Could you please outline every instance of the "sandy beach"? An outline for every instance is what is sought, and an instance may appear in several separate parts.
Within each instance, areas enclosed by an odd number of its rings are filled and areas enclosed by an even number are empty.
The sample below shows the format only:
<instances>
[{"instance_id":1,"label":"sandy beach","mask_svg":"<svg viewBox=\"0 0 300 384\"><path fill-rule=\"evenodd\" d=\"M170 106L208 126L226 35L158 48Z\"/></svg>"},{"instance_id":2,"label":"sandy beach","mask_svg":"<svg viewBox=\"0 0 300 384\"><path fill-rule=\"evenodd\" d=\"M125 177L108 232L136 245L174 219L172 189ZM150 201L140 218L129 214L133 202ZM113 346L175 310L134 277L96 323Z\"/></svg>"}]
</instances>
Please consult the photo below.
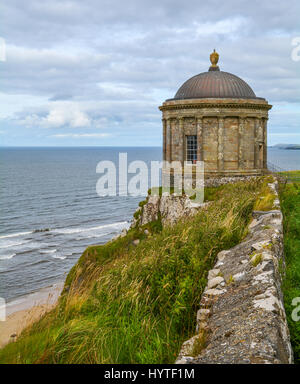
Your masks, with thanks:
<instances>
[{"instance_id":1,"label":"sandy beach","mask_svg":"<svg viewBox=\"0 0 300 384\"><path fill-rule=\"evenodd\" d=\"M0 348L4 347L8 343L16 340L18 336L24 329L38 320L47 312L53 308L57 301L63 287L63 283L58 283L49 287L41 289L41 290L20 298L7 304L6 309L6 321L0 321Z\"/></svg>"}]
</instances>

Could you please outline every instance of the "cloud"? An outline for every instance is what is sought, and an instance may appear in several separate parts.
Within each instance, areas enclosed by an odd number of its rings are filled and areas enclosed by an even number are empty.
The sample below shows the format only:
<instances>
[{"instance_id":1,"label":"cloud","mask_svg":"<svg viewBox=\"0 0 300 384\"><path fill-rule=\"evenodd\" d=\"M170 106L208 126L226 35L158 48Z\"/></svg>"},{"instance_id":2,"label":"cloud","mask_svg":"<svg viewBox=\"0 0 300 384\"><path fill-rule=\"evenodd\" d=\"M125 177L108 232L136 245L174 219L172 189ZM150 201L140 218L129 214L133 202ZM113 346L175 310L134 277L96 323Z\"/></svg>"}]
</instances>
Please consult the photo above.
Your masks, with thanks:
<instances>
[{"instance_id":1,"label":"cloud","mask_svg":"<svg viewBox=\"0 0 300 384\"><path fill-rule=\"evenodd\" d=\"M73 138L77 139L86 138L104 138L112 136L111 134L107 133L81 133L79 134L68 133L64 134L58 134L52 135L49 137L60 138Z\"/></svg>"},{"instance_id":2,"label":"cloud","mask_svg":"<svg viewBox=\"0 0 300 384\"><path fill-rule=\"evenodd\" d=\"M68 129L77 134L80 129L96 129L115 132L118 141L111 137L111 144L130 144L147 142L161 144L161 114L157 107L167 98L171 98L183 82L195 74L206 71L209 66L209 55L215 47L220 54L220 66L222 70L236 74L248 82L258 96L265 97L274 105L269 123L271 130L283 129L287 132L299 123L294 114L285 119L272 117L274 112L282 110L281 105L298 105L300 101L300 82L299 63L291 60L292 39L300 35L300 26L298 20L300 8L299 0L291 0L287 3L281 1L253 0L250 4L247 0L209 1L190 0L183 4L181 0L129 0L125 2L121 0L67 0L27 1L11 0L2 6L3 21L1 29L6 42L6 62L0 62L1 74L1 105L0 124L9 126L8 135L14 135L20 139L37 137L46 143L53 130Z\"/></svg>"},{"instance_id":3,"label":"cloud","mask_svg":"<svg viewBox=\"0 0 300 384\"><path fill-rule=\"evenodd\" d=\"M54 108L42 121L44 125L52 127L59 127L67 125L73 128L90 126L91 122L87 115L83 112L78 110L67 110L63 108Z\"/></svg>"},{"instance_id":4,"label":"cloud","mask_svg":"<svg viewBox=\"0 0 300 384\"><path fill-rule=\"evenodd\" d=\"M237 32L244 29L244 31L249 28L249 20L243 17L236 17L232 18L221 20L214 22L207 22L201 23L195 22L196 29L196 33L197 37L200 37L212 35L231 35L231 37L235 37Z\"/></svg>"},{"instance_id":5,"label":"cloud","mask_svg":"<svg viewBox=\"0 0 300 384\"><path fill-rule=\"evenodd\" d=\"M54 102L49 105L50 109L46 116L40 116L35 113L28 115L22 120L20 121L23 125L28 126L38 126L46 128L57 128L67 126L74 128L90 127L91 123L91 120L87 114L79 108L78 104L68 102L62 103L58 103Z\"/></svg>"}]
</instances>

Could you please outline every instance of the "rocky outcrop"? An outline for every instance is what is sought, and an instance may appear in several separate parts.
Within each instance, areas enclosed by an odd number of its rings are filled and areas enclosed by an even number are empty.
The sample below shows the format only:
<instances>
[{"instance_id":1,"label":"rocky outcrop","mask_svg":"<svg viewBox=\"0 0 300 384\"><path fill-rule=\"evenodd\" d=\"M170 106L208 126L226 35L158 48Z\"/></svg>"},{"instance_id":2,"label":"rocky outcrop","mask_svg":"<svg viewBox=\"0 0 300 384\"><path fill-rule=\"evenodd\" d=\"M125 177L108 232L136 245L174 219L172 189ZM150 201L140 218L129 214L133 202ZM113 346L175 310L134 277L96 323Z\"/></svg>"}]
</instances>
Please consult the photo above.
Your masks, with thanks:
<instances>
[{"instance_id":1,"label":"rocky outcrop","mask_svg":"<svg viewBox=\"0 0 300 384\"><path fill-rule=\"evenodd\" d=\"M203 208L209 204L209 202L203 203L201 204L194 202L186 195L179 195L175 193L171 194L167 193L163 193L162 196L156 194L147 196L145 203L136 210L131 226L134 227L138 225L144 225L150 222L155 221L161 218L163 225L173 225L181 218L194 215L198 210ZM257 176L237 176L233 177L218 177L205 179L205 187L217 187L225 184L251 180L257 178Z\"/></svg>"},{"instance_id":2,"label":"rocky outcrop","mask_svg":"<svg viewBox=\"0 0 300 384\"><path fill-rule=\"evenodd\" d=\"M220 252L215 267L208 273L208 284L202 296L199 310L197 314L197 324L196 335L184 343L176 363L194 364L217 363L292 363L293 359L281 288L281 273L284 269L283 237L282 218L278 196L276 196L273 210L268 212L254 212L248 235L243 242L231 249ZM276 195L276 182L269 185Z\"/></svg>"},{"instance_id":3,"label":"rocky outcrop","mask_svg":"<svg viewBox=\"0 0 300 384\"><path fill-rule=\"evenodd\" d=\"M185 195L167 194L163 194L162 196L156 195L148 195L145 204L141 207L139 207L134 215L134 219L131 226L135 227L137 225L144 225L150 222L155 221L161 218L162 224L167 225L165 224L171 225L175 224L178 220L184 217L192 216L201 208L205 207L208 203L199 204L192 201L189 197Z\"/></svg>"}]
</instances>

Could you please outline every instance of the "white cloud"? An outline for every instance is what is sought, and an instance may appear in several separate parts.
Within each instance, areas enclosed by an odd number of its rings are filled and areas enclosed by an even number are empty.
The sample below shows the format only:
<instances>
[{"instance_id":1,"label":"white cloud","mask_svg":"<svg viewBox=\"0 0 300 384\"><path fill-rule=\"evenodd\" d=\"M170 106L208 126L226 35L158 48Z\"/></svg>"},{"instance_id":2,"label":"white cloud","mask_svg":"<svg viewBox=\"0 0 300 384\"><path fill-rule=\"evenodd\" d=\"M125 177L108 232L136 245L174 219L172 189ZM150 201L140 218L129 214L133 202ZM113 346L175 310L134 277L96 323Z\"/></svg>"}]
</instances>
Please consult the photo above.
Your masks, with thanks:
<instances>
[{"instance_id":1,"label":"white cloud","mask_svg":"<svg viewBox=\"0 0 300 384\"><path fill-rule=\"evenodd\" d=\"M59 127L63 126L68 125L75 128L79 127L83 127L90 126L90 120L88 116L83 112L79 110L73 109L69 109L58 107L51 110L47 117L42 119L43 125L50 127Z\"/></svg>"},{"instance_id":2,"label":"white cloud","mask_svg":"<svg viewBox=\"0 0 300 384\"><path fill-rule=\"evenodd\" d=\"M127 84L121 83L106 82L102 82L97 84L99 88L103 91L105 95L112 97L113 96L117 96L126 97L135 96L136 92L134 89Z\"/></svg>"},{"instance_id":3,"label":"white cloud","mask_svg":"<svg viewBox=\"0 0 300 384\"><path fill-rule=\"evenodd\" d=\"M67 126L74 128L91 127L91 120L85 111L81 110L78 103L66 102L54 102L49 105L50 110L46 116L40 116L34 113L25 117L22 122L23 125L30 126L39 126L47 128L57 128Z\"/></svg>"},{"instance_id":4,"label":"white cloud","mask_svg":"<svg viewBox=\"0 0 300 384\"><path fill-rule=\"evenodd\" d=\"M78 134L69 133L65 134L59 134L51 135L48 137L59 138L73 138L77 139L82 138L104 138L112 136L111 134L107 133L82 133Z\"/></svg>"},{"instance_id":5,"label":"white cloud","mask_svg":"<svg viewBox=\"0 0 300 384\"><path fill-rule=\"evenodd\" d=\"M196 27L196 33L198 37L206 36L211 35L230 35L235 34L238 30L240 31L244 29L249 27L249 20L244 17L236 17L222 20L214 22L214 21L200 23L196 22L194 23Z\"/></svg>"}]
</instances>

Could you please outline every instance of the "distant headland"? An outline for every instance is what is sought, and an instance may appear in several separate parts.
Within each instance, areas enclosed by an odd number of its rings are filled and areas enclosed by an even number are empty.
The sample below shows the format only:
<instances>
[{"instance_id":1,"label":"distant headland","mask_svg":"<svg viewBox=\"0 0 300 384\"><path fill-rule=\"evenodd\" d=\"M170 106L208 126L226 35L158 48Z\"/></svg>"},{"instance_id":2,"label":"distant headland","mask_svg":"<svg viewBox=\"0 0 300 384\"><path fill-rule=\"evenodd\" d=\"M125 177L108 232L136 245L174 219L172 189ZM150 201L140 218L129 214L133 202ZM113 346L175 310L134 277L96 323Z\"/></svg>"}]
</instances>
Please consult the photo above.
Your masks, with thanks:
<instances>
[{"instance_id":1,"label":"distant headland","mask_svg":"<svg viewBox=\"0 0 300 384\"><path fill-rule=\"evenodd\" d=\"M284 149L291 150L300 150L300 144L277 144L273 146L270 146L270 148Z\"/></svg>"}]
</instances>

